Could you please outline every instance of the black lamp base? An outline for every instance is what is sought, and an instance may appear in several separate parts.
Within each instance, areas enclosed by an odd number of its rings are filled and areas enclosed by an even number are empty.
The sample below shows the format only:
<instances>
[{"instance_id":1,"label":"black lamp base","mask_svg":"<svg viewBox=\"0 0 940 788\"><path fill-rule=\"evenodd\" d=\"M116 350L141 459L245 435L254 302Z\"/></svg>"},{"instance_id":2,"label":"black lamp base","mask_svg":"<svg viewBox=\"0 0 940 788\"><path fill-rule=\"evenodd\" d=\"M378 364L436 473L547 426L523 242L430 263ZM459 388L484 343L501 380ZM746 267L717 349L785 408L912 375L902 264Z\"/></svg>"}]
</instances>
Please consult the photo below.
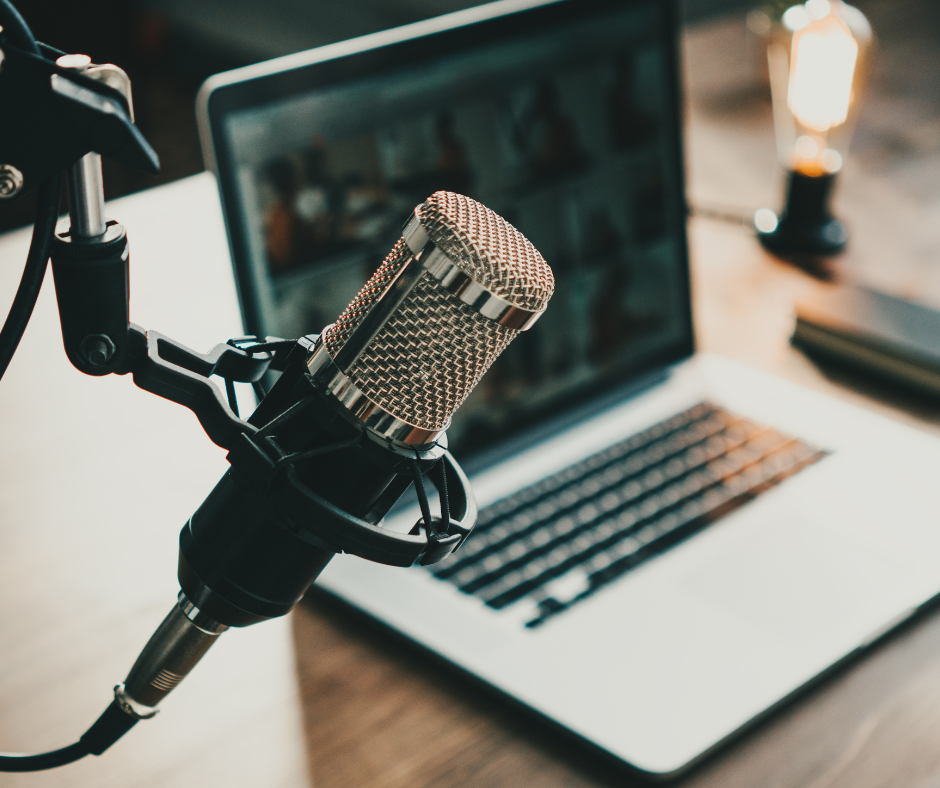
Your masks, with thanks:
<instances>
[{"instance_id":1,"label":"black lamp base","mask_svg":"<svg viewBox=\"0 0 940 788\"><path fill-rule=\"evenodd\" d=\"M833 217L828 208L829 200L835 180L835 173L813 176L793 171L789 174L786 206L775 228L769 231L757 230L759 241L769 251L782 257L793 256L830 256L843 251L848 239L848 232L844 223Z\"/></svg>"}]
</instances>

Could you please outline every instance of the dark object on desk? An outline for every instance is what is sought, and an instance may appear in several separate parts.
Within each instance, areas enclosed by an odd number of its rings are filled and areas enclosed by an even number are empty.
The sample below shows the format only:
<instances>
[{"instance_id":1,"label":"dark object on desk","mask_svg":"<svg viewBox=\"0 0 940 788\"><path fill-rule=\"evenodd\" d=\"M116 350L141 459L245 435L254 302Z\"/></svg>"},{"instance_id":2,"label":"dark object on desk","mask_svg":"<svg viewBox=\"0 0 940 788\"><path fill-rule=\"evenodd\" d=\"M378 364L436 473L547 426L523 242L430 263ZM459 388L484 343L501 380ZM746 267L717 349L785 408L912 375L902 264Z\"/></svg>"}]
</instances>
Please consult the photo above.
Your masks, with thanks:
<instances>
[{"instance_id":1,"label":"dark object on desk","mask_svg":"<svg viewBox=\"0 0 940 788\"><path fill-rule=\"evenodd\" d=\"M817 256L828 256L841 252L847 243L848 233L845 225L831 214L829 206L830 198L835 181L835 174L808 175L797 171L790 171L788 179L786 205L776 222L770 221L769 211L757 212L768 215L754 217L759 240L768 251L783 257L794 255Z\"/></svg>"},{"instance_id":2,"label":"dark object on desk","mask_svg":"<svg viewBox=\"0 0 940 788\"><path fill-rule=\"evenodd\" d=\"M829 289L817 297L797 305L797 320L792 342L805 349L934 397L940 397L940 313L927 307L871 289L855 285L841 285Z\"/></svg>"}]
</instances>

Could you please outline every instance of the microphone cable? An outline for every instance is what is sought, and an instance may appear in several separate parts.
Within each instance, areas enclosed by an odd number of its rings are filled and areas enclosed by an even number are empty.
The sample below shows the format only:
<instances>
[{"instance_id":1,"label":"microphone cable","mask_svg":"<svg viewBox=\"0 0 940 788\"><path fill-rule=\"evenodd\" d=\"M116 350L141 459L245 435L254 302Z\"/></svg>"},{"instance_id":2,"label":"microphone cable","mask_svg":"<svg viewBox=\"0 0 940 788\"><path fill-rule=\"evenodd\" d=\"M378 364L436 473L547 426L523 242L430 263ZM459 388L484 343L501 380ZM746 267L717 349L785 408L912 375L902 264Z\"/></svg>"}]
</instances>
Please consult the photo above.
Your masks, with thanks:
<instances>
[{"instance_id":1,"label":"microphone cable","mask_svg":"<svg viewBox=\"0 0 940 788\"><path fill-rule=\"evenodd\" d=\"M62 176L58 173L39 186L37 210L30 246L22 276L13 301L0 333L0 378L1 380L21 340L36 304L49 261L55 227L58 220Z\"/></svg>"},{"instance_id":2,"label":"microphone cable","mask_svg":"<svg viewBox=\"0 0 940 788\"><path fill-rule=\"evenodd\" d=\"M48 263L55 226L58 219L62 178L58 173L39 187L37 210L29 252L19 286L0 334L0 378L2 378L21 339L35 306ZM66 747L40 754L22 754L0 753L0 772L23 772L43 770L67 764L91 754L99 755L132 727L138 720L128 714L114 700L87 732L76 742ZM41 55L40 49L27 24L8 0L0 0L0 23L7 38L17 46L36 55Z\"/></svg>"},{"instance_id":3,"label":"microphone cable","mask_svg":"<svg viewBox=\"0 0 940 788\"><path fill-rule=\"evenodd\" d=\"M37 213L29 252L20 283L0 335L0 379L5 372L31 317L47 267L55 225L57 221L62 177L57 174L39 187ZM138 721L124 711L115 700L90 729L76 742L66 747L40 754L22 754L0 753L0 772L21 772L45 770L70 763L91 754L100 755ZM0 21L8 22L2 14L7 4L5 0L0 0Z\"/></svg>"},{"instance_id":4,"label":"microphone cable","mask_svg":"<svg viewBox=\"0 0 940 788\"><path fill-rule=\"evenodd\" d=\"M136 724L139 718L129 715L115 699L82 737L73 744L56 750L35 754L0 753L0 772L24 772L46 770L71 763L89 755L101 755L113 744Z\"/></svg>"},{"instance_id":5,"label":"microphone cable","mask_svg":"<svg viewBox=\"0 0 940 788\"><path fill-rule=\"evenodd\" d=\"M55 175L39 187L36 215L30 247L21 280L6 319L0 333L0 378L2 378L17 348L33 312L48 264L55 227L58 219L61 188L61 175ZM6 37L15 45L38 56L42 56L38 44L25 21L8 0L0 0L0 24Z\"/></svg>"},{"instance_id":6,"label":"microphone cable","mask_svg":"<svg viewBox=\"0 0 940 788\"><path fill-rule=\"evenodd\" d=\"M38 44L26 22L9 0L0 0L0 24L7 36L13 39L13 43L20 48L26 50L35 55L41 55Z\"/></svg>"}]
</instances>

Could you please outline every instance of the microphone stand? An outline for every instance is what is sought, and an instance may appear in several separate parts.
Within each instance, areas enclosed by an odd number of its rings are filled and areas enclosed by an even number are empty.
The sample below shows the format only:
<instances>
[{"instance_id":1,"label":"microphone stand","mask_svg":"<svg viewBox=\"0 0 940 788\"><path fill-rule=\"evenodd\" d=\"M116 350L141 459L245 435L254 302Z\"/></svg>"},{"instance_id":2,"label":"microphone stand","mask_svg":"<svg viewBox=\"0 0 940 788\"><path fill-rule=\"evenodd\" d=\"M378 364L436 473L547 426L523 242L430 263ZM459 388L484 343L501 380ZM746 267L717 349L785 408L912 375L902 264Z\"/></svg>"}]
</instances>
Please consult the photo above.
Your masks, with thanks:
<instances>
[{"instance_id":1,"label":"microphone stand","mask_svg":"<svg viewBox=\"0 0 940 788\"><path fill-rule=\"evenodd\" d=\"M404 448L374 437L332 404L305 365L319 337L312 335L296 340L250 337L232 339L203 354L129 321L129 249L125 227L105 218L100 153L156 174L158 157L134 125L129 79L117 66L94 66L86 56L66 55L34 41L32 49L0 37L0 100L5 120L0 126L0 199L16 198L65 170L70 219L55 226L51 258L65 353L76 368L87 375L130 374L138 387L191 409L211 441L226 450L231 468L180 534L179 600L144 649L124 683L115 686L115 700L80 741L61 750L35 755L0 754L0 771L31 771L65 764L89 754L100 755L139 720L154 716L156 706L182 679L228 626L243 626L288 612L336 552L345 552L392 566L436 563L461 546L476 521L476 506L467 478L447 450L444 437L426 447ZM351 513L329 501L297 464L318 457L332 458L351 454L368 465L379 490L366 511ZM397 499L413 483L423 516L409 533L390 532L377 524ZM282 373L275 386L247 421L238 416L233 382L252 383L263 396L259 381L270 369ZM292 446L291 434L309 432L311 422L327 441L313 449ZM431 516L422 478L428 477L439 492L441 516ZM221 544L240 541L251 546L249 561L228 555ZM227 397L210 378L214 375L224 379ZM293 569L273 577L271 566ZM0 10L15 13L6 0L0 0Z\"/></svg>"}]
</instances>

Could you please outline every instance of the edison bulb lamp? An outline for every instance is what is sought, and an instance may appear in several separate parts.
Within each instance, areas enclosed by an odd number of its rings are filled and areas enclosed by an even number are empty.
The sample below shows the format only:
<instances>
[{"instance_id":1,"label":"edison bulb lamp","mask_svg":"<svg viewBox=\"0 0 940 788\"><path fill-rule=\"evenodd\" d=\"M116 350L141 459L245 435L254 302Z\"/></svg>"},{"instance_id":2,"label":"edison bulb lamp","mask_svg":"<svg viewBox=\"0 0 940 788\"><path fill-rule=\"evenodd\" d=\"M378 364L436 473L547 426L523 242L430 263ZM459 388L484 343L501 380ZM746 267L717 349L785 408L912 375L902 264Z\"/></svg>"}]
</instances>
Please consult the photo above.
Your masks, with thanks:
<instances>
[{"instance_id":1,"label":"edison bulb lamp","mask_svg":"<svg viewBox=\"0 0 940 788\"><path fill-rule=\"evenodd\" d=\"M833 188L845 160L867 70L873 35L869 24L861 11L838 0L809 0L767 17L765 30L778 158L787 172L786 207L778 214L763 208L754 215L759 238L765 247L778 254L831 255L844 249L848 236L845 225L831 214L830 204Z\"/></svg>"}]
</instances>

